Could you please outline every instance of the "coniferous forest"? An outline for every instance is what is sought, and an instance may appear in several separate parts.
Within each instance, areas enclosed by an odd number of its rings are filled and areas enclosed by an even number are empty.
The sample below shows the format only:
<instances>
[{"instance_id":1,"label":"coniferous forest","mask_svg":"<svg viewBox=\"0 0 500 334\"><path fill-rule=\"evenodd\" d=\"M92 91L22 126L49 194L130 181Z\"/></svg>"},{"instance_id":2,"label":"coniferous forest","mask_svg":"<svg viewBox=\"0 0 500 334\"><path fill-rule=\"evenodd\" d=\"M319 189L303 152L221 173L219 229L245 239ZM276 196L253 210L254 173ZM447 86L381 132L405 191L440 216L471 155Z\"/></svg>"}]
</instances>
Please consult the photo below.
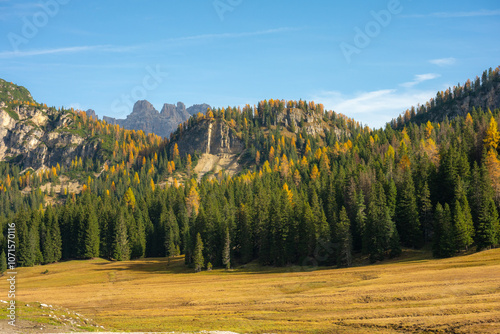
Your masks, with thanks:
<instances>
[{"instance_id":1,"label":"coniferous forest","mask_svg":"<svg viewBox=\"0 0 500 334\"><path fill-rule=\"evenodd\" d=\"M400 255L403 248L431 247L435 257L450 257L464 252L497 247L500 243L500 161L498 157L500 110L473 106L464 114L435 121L431 114L448 107L458 99L479 94L500 84L499 68L485 72L481 78L442 92L426 105L410 109L381 129L372 129L313 102L276 100L260 101L257 106L213 108L188 120L168 139L118 127L89 117L83 112L61 108L52 111L71 115L70 130L99 143L100 153L92 157L77 157L68 164L62 163L47 169L35 170L12 161L0 163L0 222L4 233L0 242L4 265L7 244L6 235L9 224L15 223L18 264L25 267L64 260L100 257L117 261L146 257L169 257L184 254L186 264L198 271L208 266L225 267L256 261L263 265L284 266L291 264L349 267L356 255L367 255L372 263ZM194 168L201 153L187 154L179 149L178 142L186 131L201 122L224 122L244 144L243 171L233 176L223 172L206 175L198 181ZM299 110L305 114L314 115L326 129L321 135L311 134L301 122L284 125L276 121L277 115L288 110ZM36 102L8 101L10 107L45 108ZM77 192L71 189L69 180L78 181L81 187Z\"/></svg>"}]
</instances>

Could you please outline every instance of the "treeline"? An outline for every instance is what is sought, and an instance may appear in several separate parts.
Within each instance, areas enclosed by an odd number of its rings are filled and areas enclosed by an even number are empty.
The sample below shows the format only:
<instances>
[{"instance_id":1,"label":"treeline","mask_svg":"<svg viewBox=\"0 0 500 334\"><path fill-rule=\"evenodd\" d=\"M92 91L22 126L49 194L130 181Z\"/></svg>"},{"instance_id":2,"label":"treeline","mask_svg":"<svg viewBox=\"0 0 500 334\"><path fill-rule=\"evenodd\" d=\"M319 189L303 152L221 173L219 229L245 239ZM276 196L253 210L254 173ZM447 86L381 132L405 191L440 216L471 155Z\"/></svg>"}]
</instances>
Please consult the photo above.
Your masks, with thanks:
<instances>
[{"instance_id":1,"label":"treeline","mask_svg":"<svg viewBox=\"0 0 500 334\"><path fill-rule=\"evenodd\" d=\"M472 82L469 78L463 85L458 84L443 91L438 91L435 98L432 98L423 105L413 106L395 119L391 120L391 126L394 128L401 128L411 121L412 122L424 122L428 120L427 114L439 113L444 108L458 104L457 101L464 101L466 104L470 102L463 100L469 97L475 98L474 97L483 95L485 99L491 89L495 89L500 82L500 66L492 70L491 67L483 72L481 77L477 76Z\"/></svg>"}]
</instances>

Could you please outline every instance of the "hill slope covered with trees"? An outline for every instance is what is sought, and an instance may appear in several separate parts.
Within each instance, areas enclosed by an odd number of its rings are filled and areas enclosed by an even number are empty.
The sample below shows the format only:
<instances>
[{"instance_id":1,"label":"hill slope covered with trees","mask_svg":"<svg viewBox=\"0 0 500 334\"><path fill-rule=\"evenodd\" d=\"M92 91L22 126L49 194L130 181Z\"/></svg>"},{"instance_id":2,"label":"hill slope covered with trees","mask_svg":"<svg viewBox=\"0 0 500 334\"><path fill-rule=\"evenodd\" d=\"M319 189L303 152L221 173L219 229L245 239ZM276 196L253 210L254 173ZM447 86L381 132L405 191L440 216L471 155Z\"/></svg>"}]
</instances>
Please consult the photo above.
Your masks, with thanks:
<instances>
[{"instance_id":1,"label":"hill slope covered with trees","mask_svg":"<svg viewBox=\"0 0 500 334\"><path fill-rule=\"evenodd\" d=\"M312 102L300 101L268 100L253 107L208 109L207 113L193 116L165 141L87 118L81 112L60 111L74 116L71 124L91 138L98 135L105 154L95 156L89 166L74 160L49 174L24 173L13 163L3 163L0 169L0 218L5 234L7 223L14 222L17 228L18 263L25 266L58 261L62 259L102 257L116 260L184 254L186 263L198 269L211 265L228 267L256 260L265 265L283 266L291 263L350 266L353 254L367 254L373 262L400 255L401 247L418 248L431 243L436 257L449 257L466 250L496 247L500 241L498 210L500 204L499 109L487 110L472 106L465 115L436 122L409 122L374 130ZM232 177L223 171L207 175L197 182L192 170L199 158L211 144L214 129L225 129L218 138L225 146L229 137L237 145L243 172ZM65 191L49 195L39 187L47 182L57 185L60 173L80 180L82 187L80 194ZM480 85L499 82L499 68L486 74ZM198 133L199 146L189 144ZM49 196L56 198L53 205L46 203ZM1 242L3 250L6 245L4 236Z\"/></svg>"}]
</instances>

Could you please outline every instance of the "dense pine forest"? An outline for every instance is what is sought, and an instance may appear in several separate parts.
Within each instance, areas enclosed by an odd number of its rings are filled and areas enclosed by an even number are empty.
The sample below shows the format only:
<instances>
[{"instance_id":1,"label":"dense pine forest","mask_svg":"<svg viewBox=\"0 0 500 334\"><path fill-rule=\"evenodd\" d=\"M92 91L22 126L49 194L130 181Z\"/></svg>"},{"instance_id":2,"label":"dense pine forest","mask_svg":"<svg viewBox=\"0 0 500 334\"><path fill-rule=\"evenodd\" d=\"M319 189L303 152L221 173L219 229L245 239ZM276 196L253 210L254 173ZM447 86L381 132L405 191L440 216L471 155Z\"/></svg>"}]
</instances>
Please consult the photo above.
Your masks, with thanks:
<instances>
[{"instance_id":1,"label":"dense pine forest","mask_svg":"<svg viewBox=\"0 0 500 334\"><path fill-rule=\"evenodd\" d=\"M481 78L438 94L427 106L412 108L382 129L372 129L313 102L276 100L260 101L257 106L213 108L188 120L168 139L114 126L87 116L84 112L59 108L57 112L71 115L70 130L99 143L100 153L93 158L81 157L70 162L37 170L11 162L0 163L0 222L3 230L1 264L5 268L7 246L6 237L9 224L15 223L18 265L23 266L52 263L62 260L100 257L119 261L137 258L185 255L185 263L197 270L209 267L228 267L256 260L263 265L282 266L291 264L337 266L350 266L355 255L368 255L371 263L398 256L404 248L420 248L430 244L435 257L451 257L465 251L491 248L500 245L500 162L498 157L500 109L488 110L473 105L466 114L437 122L425 121L426 115L456 100L500 84L500 69L486 71ZM207 174L199 182L193 169L202 151L191 154L180 151L178 143L184 132L201 122L224 122L244 144L242 158L243 172L233 176L223 172ZM315 133L307 130L305 122L292 122L285 126L277 120L278 115L293 109L315 117L325 131ZM7 102L11 107L25 105L29 108L44 108L41 104L16 100ZM77 191L69 188L70 180L78 181L81 186Z\"/></svg>"}]
</instances>

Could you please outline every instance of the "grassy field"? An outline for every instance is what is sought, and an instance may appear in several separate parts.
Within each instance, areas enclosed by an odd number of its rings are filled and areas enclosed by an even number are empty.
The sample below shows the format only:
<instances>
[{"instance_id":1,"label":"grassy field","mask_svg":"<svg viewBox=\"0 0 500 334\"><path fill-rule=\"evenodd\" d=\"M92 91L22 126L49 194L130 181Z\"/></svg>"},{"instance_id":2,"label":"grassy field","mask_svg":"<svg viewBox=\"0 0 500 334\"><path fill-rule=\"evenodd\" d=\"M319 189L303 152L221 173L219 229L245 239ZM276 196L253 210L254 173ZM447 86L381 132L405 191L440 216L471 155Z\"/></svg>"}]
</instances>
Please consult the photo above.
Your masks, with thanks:
<instances>
[{"instance_id":1,"label":"grassy field","mask_svg":"<svg viewBox=\"0 0 500 334\"><path fill-rule=\"evenodd\" d=\"M18 300L27 303L38 302L66 308L94 321L108 330L141 331L174 331L229 330L242 333L327 333L331 332L380 333L500 333L500 248L470 255L440 260L429 259L426 252L406 252L404 257L396 261L344 269L329 269L305 270L299 267L278 268L261 268L252 264L232 271L216 270L210 272L194 273L183 266L181 256L168 265L166 259L148 259L124 262L111 262L100 259L88 261L73 261L38 267L18 269ZM39 319L41 315L26 311L23 307L19 313L20 317ZM1 296L6 296L6 284L2 284Z\"/></svg>"}]
</instances>

